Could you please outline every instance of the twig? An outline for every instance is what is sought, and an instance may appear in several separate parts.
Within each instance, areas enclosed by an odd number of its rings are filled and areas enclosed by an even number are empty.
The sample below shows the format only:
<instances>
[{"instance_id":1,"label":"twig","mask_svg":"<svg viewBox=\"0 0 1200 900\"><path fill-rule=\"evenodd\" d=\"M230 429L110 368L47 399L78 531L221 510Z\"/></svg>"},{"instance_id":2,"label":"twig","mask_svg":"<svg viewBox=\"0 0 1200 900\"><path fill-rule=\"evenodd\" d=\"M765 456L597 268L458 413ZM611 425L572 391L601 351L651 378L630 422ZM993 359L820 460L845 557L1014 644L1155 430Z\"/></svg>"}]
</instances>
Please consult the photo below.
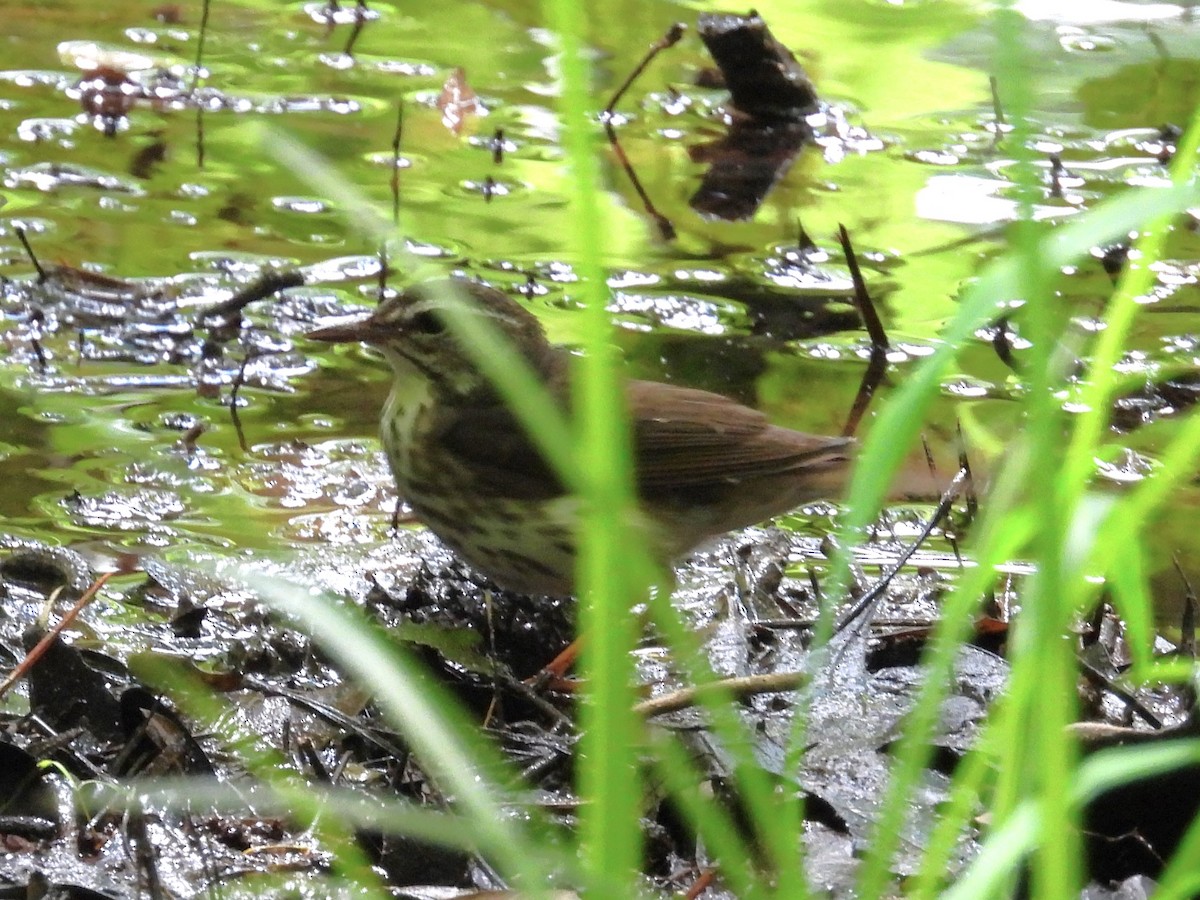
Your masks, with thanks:
<instances>
[{"instance_id":1,"label":"twig","mask_svg":"<svg viewBox=\"0 0 1200 900\"><path fill-rule=\"evenodd\" d=\"M654 219L664 240L671 241L677 236L673 225L667 217L658 211L642 185L620 143L612 124L613 113L616 105L634 81L645 69L658 53L672 46L680 40L686 29L682 23L675 23L668 30L663 37L652 45L645 56L615 92L601 115L606 134L621 165L648 214Z\"/></svg>"},{"instance_id":2,"label":"twig","mask_svg":"<svg viewBox=\"0 0 1200 900\"><path fill-rule=\"evenodd\" d=\"M391 146L393 151L392 172L390 183L393 204L392 215L394 226L399 224L400 199L399 188L399 176L400 150L403 131L404 108L402 100L397 103L397 115L396 126L393 134Z\"/></svg>"},{"instance_id":3,"label":"twig","mask_svg":"<svg viewBox=\"0 0 1200 900\"><path fill-rule=\"evenodd\" d=\"M731 677L688 687L636 704L633 709L635 714L647 718L681 710L693 706L703 695L720 694L740 698L762 694L792 691L802 687L811 675L802 671L783 671L750 676Z\"/></svg>"},{"instance_id":4,"label":"twig","mask_svg":"<svg viewBox=\"0 0 1200 900\"><path fill-rule=\"evenodd\" d=\"M240 447L243 452L248 454L249 450L238 410L238 394L245 381L245 373L250 362L257 357L249 354L243 361L231 385L230 404L231 419L234 425Z\"/></svg>"},{"instance_id":5,"label":"twig","mask_svg":"<svg viewBox=\"0 0 1200 900\"><path fill-rule=\"evenodd\" d=\"M1153 728L1161 730L1163 726L1162 720L1146 707L1131 693L1118 685L1108 676L1089 662L1081 659L1079 663L1084 674L1095 683L1102 687L1126 705L1129 710L1137 715Z\"/></svg>"},{"instance_id":6,"label":"twig","mask_svg":"<svg viewBox=\"0 0 1200 900\"><path fill-rule=\"evenodd\" d=\"M605 132L621 166L630 180L632 186L642 202L645 210L654 220L664 241L671 241L675 239L677 233L671 221L663 214L658 211L653 202L641 183L621 145L610 120L606 119L604 123Z\"/></svg>"},{"instance_id":7,"label":"twig","mask_svg":"<svg viewBox=\"0 0 1200 900\"><path fill-rule=\"evenodd\" d=\"M643 58L616 91L603 111L602 118L606 123L610 119L616 105L636 79L660 52L673 46L681 39L686 30L686 25L677 22L671 25L662 38L653 43Z\"/></svg>"},{"instance_id":8,"label":"twig","mask_svg":"<svg viewBox=\"0 0 1200 900\"><path fill-rule=\"evenodd\" d=\"M203 0L202 11L197 44L197 49L192 78L191 93L195 93L198 86L203 63L210 9L210 0Z\"/></svg>"},{"instance_id":9,"label":"twig","mask_svg":"<svg viewBox=\"0 0 1200 900\"><path fill-rule=\"evenodd\" d=\"M852 279L856 304L863 319L864 325L871 340L873 353L881 353L889 348L889 343L878 313L866 287L857 258L852 246L848 232L844 225L839 224L839 240L845 255Z\"/></svg>"},{"instance_id":10,"label":"twig","mask_svg":"<svg viewBox=\"0 0 1200 900\"><path fill-rule=\"evenodd\" d=\"M968 523L972 522L978 513L978 500L972 468L970 464L965 435L963 434L961 420L956 425L956 439L958 446L958 460L959 468L966 473L966 482L963 490L966 505L967 519Z\"/></svg>"},{"instance_id":11,"label":"twig","mask_svg":"<svg viewBox=\"0 0 1200 900\"><path fill-rule=\"evenodd\" d=\"M841 433L848 437L854 435L876 389L882 381L887 367L887 358L885 353L872 351L846 422Z\"/></svg>"},{"instance_id":12,"label":"twig","mask_svg":"<svg viewBox=\"0 0 1200 900\"><path fill-rule=\"evenodd\" d=\"M797 238L796 242L798 251L803 254L807 255L816 249L816 245L805 229L800 219L798 217L796 222L797 230Z\"/></svg>"},{"instance_id":13,"label":"twig","mask_svg":"<svg viewBox=\"0 0 1200 900\"><path fill-rule=\"evenodd\" d=\"M366 5L365 0L358 0L355 12L355 18L353 28L343 52L347 56L353 58L353 48L366 23Z\"/></svg>"},{"instance_id":14,"label":"twig","mask_svg":"<svg viewBox=\"0 0 1200 900\"><path fill-rule=\"evenodd\" d=\"M942 496L937 507L915 540L904 550L893 564L879 579L852 607L839 621L835 629L835 635L846 629L880 600L888 586L902 567L906 565L918 548L932 533L937 524L945 517L967 478L967 474L960 469ZM863 620L869 620L870 616L866 616Z\"/></svg>"},{"instance_id":15,"label":"twig","mask_svg":"<svg viewBox=\"0 0 1200 900\"><path fill-rule=\"evenodd\" d=\"M93 600L104 585L114 574L110 572L101 575L92 583L80 598L60 619L57 623L48 630L0 686L0 699L4 696L16 682L25 677L65 628L71 624L88 604Z\"/></svg>"},{"instance_id":16,"label":"twig","mask_svg":"<svg viewBox=\"0 0 1200 900\"><path fill-rule=\"evenodd\" d=\"M999 95L997 76L992 75L988 77L995 119L998 125L1003 126L1006 122Z\"/></svg>"},{"instance_id":17,"label":"twig","mask_svg":"<svg viewBox=\"0 0 1200 900\"><path fill-rule=\"evenodd\" d=\"M1020 375L1021 371L1020 365L1013 355L1009 329L1009 319L1005 316L996 321L992 338L992 346L999 359L1015 373Z\"/></svg>"},{"instance_id":18,"label":"twig","mask_svg":"<svg viewBox=\"0 0 1200 900\"><path fill-rule=\"evenodd\" d=\"M696 900L702 894L708 890L715 882L718 870L710 867L703 870L693 883L684 896L682 900Z\"/></svg>"},{"instance_id":19,"label":"twig","mask_svg":"<svg viewBox=\"0 0 1200 900\"><path fill-rule=\"evenodd\" d=\"M195 97L199 86L205 48L210 9L210 0L204 0L198 38L196 59L194 65L190 90L191 98L196 105L196 146L197 168L202 170L205 166L206 150L204 119L204 103Z\"/></svg>"},{"instance_id":20,"label":"twig","mask_svg":"<svg viewBox=\"0 0 1200 900\"><path fill-rule=\"evenodd\" d=\"M199 312L197 320L201 322L215 316L223 316L239 312L251 303L264 299L284 289L303 286L305 282L304 275L297 269L283 271L269 270L253 282L243 288L227 300L213 305Z\"/></svg>"},{"instance_id":21,"label":"twig","mask_svg":"<svg viewBox=\"0 0 1200 900\"><path fill-rule=\"evenodd\" d=\"M47 273L41 265L28 240L24 227L19 225L14 225L13 230L25 250L38 274L37 283L42 285L47 279Z\"/></svg>"}]
</instances>

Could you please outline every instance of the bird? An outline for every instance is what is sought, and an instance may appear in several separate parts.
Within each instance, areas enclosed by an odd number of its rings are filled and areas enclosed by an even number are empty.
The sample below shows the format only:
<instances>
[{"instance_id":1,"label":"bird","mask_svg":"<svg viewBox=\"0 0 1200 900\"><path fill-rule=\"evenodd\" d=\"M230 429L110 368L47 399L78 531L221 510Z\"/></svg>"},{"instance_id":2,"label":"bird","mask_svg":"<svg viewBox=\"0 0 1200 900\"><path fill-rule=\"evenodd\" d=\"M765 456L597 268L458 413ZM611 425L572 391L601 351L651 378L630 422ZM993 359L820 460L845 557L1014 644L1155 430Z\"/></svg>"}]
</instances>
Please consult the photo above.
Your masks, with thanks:
<instances>
[{"instance_id":1,"label":"bird","mask_svg":"<svg viewBox=\"0 0 1200 900\"><path fill-rule=\"evenodd\" d=\"M364 342L378 350L393 368L394 380L382 413L381 441L399 493L420 521L461 558L499 587L521 594L563 596L574 594L579 503L467 351L446 310L486 319L510 343L564 413L570 413L570 350L550 342L538 318L508 294L481 282L454 276L418 284L387 297L367 316L311 330L307 337L321 342ZM771 424L763 413L717 393L655 381L626 380L623 393L631 426L633 471L640 519L654 560L666 567L713 536L758 523L806 503L833 495L844 482L855 445L852 438L809 434Z\"/></svg>"}]
</instances>

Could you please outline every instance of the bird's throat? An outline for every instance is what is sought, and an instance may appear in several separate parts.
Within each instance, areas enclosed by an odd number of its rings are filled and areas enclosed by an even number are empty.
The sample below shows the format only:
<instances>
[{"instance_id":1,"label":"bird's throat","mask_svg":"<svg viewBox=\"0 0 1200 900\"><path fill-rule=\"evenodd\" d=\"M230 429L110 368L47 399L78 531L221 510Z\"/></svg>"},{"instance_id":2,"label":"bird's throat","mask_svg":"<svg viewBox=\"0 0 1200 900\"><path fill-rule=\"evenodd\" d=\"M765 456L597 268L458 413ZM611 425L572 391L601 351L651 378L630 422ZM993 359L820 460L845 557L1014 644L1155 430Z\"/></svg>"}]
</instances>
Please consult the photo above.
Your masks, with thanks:
<instances>
[{"instance_id":1,"label":"bird's throat","mask_svg":"<svg viewBox=\"0 0 1200 900\"><path fill-rule=\"evenodd\" d=\"M385 406L381 422L381 441L398 488L403 497L411 481L413 470L412 452L414 431L423 412L427 410L434 401L433 388L429 380L418 370L401 357L390 358L395 375L391 391Z\"/></svg>"}]
</instances>

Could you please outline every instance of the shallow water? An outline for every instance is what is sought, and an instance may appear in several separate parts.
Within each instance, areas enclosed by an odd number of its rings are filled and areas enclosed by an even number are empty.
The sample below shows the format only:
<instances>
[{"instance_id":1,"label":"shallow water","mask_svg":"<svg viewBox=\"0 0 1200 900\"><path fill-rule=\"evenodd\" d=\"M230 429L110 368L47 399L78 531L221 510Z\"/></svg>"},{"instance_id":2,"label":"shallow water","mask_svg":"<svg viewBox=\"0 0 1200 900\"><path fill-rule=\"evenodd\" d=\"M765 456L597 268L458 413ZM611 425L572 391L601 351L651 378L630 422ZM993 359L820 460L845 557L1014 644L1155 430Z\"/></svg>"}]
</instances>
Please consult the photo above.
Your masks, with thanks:
<instances>
[{"instance_id":1,"label":"shallow water","mask_svg":"<svg viewBox=\"0 0 1200 900\"><path fill-rule=\"evenodd\" d=\"M181 4L179 23L157 22L143 3L0 4L6 24L0 87L0 275L11 280L3 299L6 353L0 363L0 516L10 537L87 546L99 556L244 548L284 553L293 545L382 541L392 502L373 436L387 377L363 352L330 352L297 338L306 326L343 306L374 302L377 249L310 182L282 165L271 146L284 134L320 154L389 215L397 102L405 104L399 179L404 238L437 270L459 269L511 287L533 275L544 292L531 302L559 341L579 338L570 253L561 240L571 215L557 134L555 66L537 5L514 1L404 7L376 2L351 58L342 53L352 26L319 23L319 4L219 3L207 37L202 118L186 94L197 46L198 4ZM761 3L758 11L806 67L828 107L823 141L805 149L750 222L706 221L687 205L703 172L696 147L722 136L721 91L692 86L709 57L693 33L657 59L618 106L617 132L648 193L679 234L666 243L605 147L605 247L620 343L633 373L719 390L761 407L783 425L825 433L841 429L865 364L866 338L850 313L847 271L834 237L838 223L848 227L896 350L877 404L934 345L964 283L1001 249L1015 210L1011 163L997 134L989 85L990 27L979 7L930 2ZM1200 28L1181 6L1112 2L1026 5L1037 61L1035 127L1048 185L1038 216L1061 221L1132 184L1164 184L1155 135L1163 123L1183 124L1197 100ZM925 428L937 453L951 460L954 427L961 422L978 469L985 471L1016 425L1016 381L983 335L964 352ZM1136 336L1132 372L1195 366L1195 285L1200 244L1189 217L1177 222ZM598 67L597 109L672 21L694 22L707 3L607 3L592 10L590 37ZM196 311L282 264L303 266L309 285L251 310L252 328L207 358ZM41 260L146 283L148 298L115 300L116 309L65 307L29 287L34 270L15 236L22 225ZM76 83L96 59L154 81L159 102L138 101L110 138L81 109ZM1180 592L1168 563L1173 553L1200 580L1198 496L1190 488L1161 522L1158 588L1164 597ZM1064 279L1061 296L1084 334L1112 287L1097 258ZM487 110L454 135L434 105L449 72L459 65ZM1172 435L1173 419L1160 415L1125 437L1133 465L1107 474L1117 491ZM797 221L829 255L809 271L795 263ZM248 357L239 398L245 450L230 417L231 383ZM1051 153L1062 156L1061 196L1051 195ZM496 128L505 134L504 160L497 165L490 146Z\"/></svg>"}]
</instances>

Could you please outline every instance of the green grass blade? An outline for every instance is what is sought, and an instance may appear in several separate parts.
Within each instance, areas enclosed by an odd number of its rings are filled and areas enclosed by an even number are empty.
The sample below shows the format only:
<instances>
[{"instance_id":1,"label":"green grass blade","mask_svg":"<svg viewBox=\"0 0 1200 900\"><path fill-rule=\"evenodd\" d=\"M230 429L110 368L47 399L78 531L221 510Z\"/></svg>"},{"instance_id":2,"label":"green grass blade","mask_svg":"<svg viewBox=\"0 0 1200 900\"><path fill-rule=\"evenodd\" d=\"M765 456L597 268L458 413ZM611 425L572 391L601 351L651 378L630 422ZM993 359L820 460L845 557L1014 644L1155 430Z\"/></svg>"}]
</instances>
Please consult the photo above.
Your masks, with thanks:
<instances>
[{"instance_id":1,"label":"green grass blade","mask_svg":"<svg viewBox=\"0 0 1200 900\"><path fill-rule=\"evenodd\" d=\"M465 348L498 390L530 435L539 450L567 485L577 488L580 472L575 456L573 433L569 423L526 362L493 325L481 317L455 313L451 306L449 323L463 338ZM381 245L396 237L396 229L354 185L338 174L330 162L282 133L273 129L266 132L263 145L282 163L334 202L338 210L363 237L374 244ZM441 276L445 273L413 254L402 251L395 255L407 264L411 274ZM458 297L459 302L468 303L466 297Z\"/></svg>"},{"instance_id":2,"label":"green grass blade","mask_svg":"<svg viewBox=\"0 0 1200 900\"><path fill-rule=\"evenodd\" d=\"M501 870L516 876L522 885L535 886L548 883L549 872L543 867L539 841L505 810L505 800L518 781L490 744L478 737L477 726L459 710L453 698L358 612L320 594L249 567L240 568L236 576L251 586L265 603L296 619L357 683L370 687L385 718L411 745L423 768L465 812L483 849L494 857Z\"/></svg>"},{"instance_id":3,"label":"green grass blade","mask_svg":"<svg viewBox=\"0 0 1200 900\"><path fill-rule=\"evenodd\" d=\"M1164 210L1157 215L1149 215L1142 221L1148 224L1144 233L1139 236L1108 307L1102 331L1092 354L1090 374L1079 401L1084 411L1076 419L1059 483L1062 487L1062 502L1069 503L1083 491L1093 475L1095 449L1100 443L1109 421L1111 403L1119 378L1116 368L1136 316L1141 308L1136 299L1149 290L1155 278L1152 266L1161 256L1172 210ZM1200 106L1198 106L1177 148L1171 167L1172 182L1179 189L1196 188L1195 168L1200 147Z\"/></svg>"},{"instance_id":4,"label":"green grass blade","mask_svg":"<svg viewBox=\"0 0 1200 900\"><path fill-rule=\"evenodd\" d=\"M942 900L985 900L990 897L999 896L1011 886L1014 872L1020 861L1027 855L1043 833L1042 822L1035 804L1028 802L1019 806L1006 818L1005 822L990 835L986 847L973 862L966 874L942 895Z\"/></svg>"},{"instance_id":5,"label":"green grass blade","mask_svg":"<svg viewBox=\"0 0 1200 900\"><path fill-rule=\"evenodd\" d=\"M585 354L574 385L579 417L577 424L580 497L583 511L579 537L578 594L581 600L580 623L585 642L581 660L588 687L581 713L582 735L578 768L579 793L583 799L580 827L584 862L593 887L607 881L611 896L632 896L640 867L642 792L635 749L641 725L634 715L633 664L631 652L636 638L630 607L644 597L650 583L633 577L647 568L629 557L645 552L630 539L631 527L636 518L629 428L611 335L607 289L599 251L606 238L603 228L592 88L583 44L586 27L586 5L576 0L547 0L546 9L560 42L563 139L571 175L569 197L574 210L571 240L585 302Z\"/></svg>"}]
</instances>

